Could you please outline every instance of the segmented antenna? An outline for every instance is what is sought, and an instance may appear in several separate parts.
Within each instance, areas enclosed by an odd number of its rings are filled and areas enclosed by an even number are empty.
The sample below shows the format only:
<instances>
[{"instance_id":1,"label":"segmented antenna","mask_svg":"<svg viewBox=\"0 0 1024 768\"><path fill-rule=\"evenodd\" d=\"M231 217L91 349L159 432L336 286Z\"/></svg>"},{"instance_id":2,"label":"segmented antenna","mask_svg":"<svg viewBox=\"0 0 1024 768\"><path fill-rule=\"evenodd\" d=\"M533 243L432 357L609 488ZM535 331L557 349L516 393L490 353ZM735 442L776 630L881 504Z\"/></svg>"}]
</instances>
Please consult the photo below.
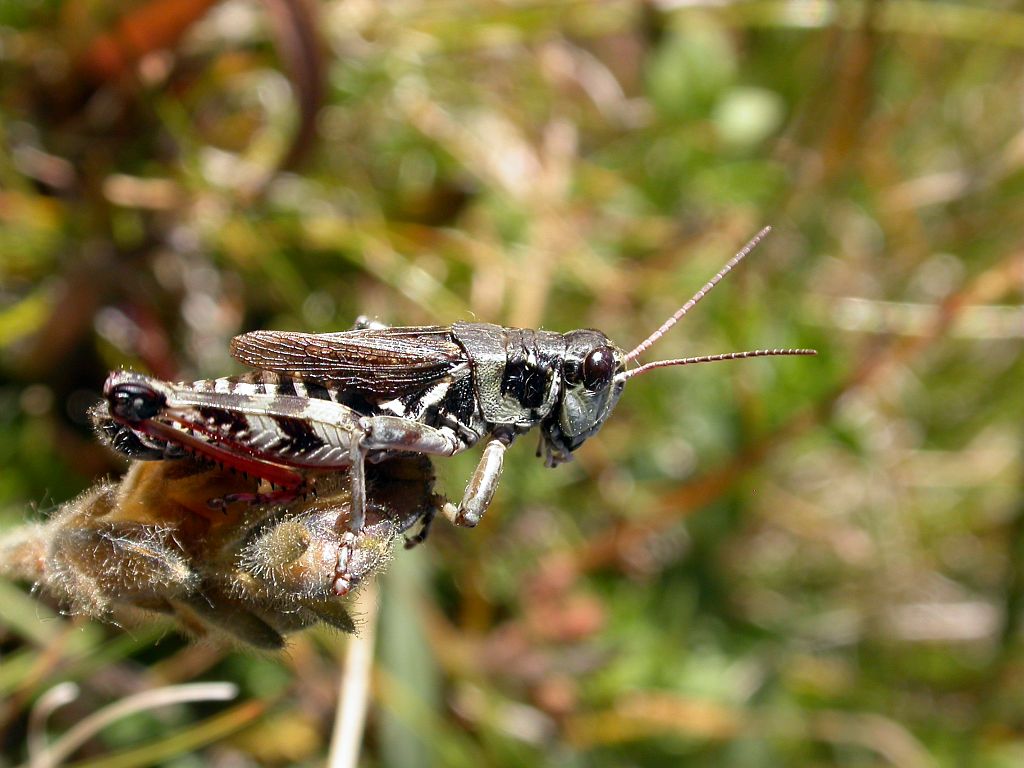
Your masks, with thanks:
<instances>
[{"instance_id":1,"label":"segmented antenna","mask_svg":"<svg viewBox=\"0 0 1024 768\"><path fill-rule=\"evenodd\" d=\"M812 356L817 354L817 350L809 349L761 349L754 350L667 360L655 361L621 373L616 376L617 380L624 381L651 370L664 367L757 357L772 356Z\"/></svg>"},{"instance_id":2,"label":"segmented antenna","mask_svg":"<svg viewBox=\"0 0 1024 768\"><path fill-rule=\"evenodd\" d=\"M766 226L751 239L735 256L731 258L715 276L711 279L687 302L669 318L655 331L635 348L626 354L626 361L630 361L638 357L655 343L709 292L719 282L763 240L771 230L771 226Z\"/></svg>"}]
</instances>

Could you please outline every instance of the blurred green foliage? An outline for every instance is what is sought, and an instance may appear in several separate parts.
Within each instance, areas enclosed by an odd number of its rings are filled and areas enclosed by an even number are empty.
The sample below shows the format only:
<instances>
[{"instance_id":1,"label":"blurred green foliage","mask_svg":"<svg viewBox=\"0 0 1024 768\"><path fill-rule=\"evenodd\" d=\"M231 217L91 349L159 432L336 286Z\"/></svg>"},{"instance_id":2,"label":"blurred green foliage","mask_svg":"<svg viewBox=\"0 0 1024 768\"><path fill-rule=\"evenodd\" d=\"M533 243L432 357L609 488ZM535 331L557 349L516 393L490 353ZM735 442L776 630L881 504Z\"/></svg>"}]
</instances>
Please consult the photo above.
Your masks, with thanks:
<instances>
[{"instance_id":1,"label":"blurred green foliage","mask_svg":"<svg viewBox=\"0 0 1024 768\"><path fill-rule=\"evenodd\" d=\"M1022 125L1024 13L1015 2L556 2L512 4L353 0L240 2L67 0L0 4L0 525L12 528L119 468L92 439L84 416L108 370L122 365L180 379L230 374L229 337L258 327L337 331L364 313L398 325L478 319L555 330L597 326L627 346L649 333L766 222L777 227L771 239L656 348L656 358L766 346L817 346L818 359L764 360L659 372L632 383L613 419L570 466L547 472L524 443L509 451L507 475L485 524L472 532L439 525L424 547L400 554L381 584L382 623L365 765L1012 766L1024 759L1022 675L1024 330L1024 136ZM237 682L248 705L188 707L124 720L77 754L91 765L319 765L327 751L341 638L319 631L297 637L284 658L258 658L149 633L49 618L49 608L0 583L0 765L22 761L29 711L59 681L76 680L80 697L51 716L54 732L127 692L199 678ZM468 454L439 465L443 487L456 496L477 457Z\"/></svg>"}]
</instances>

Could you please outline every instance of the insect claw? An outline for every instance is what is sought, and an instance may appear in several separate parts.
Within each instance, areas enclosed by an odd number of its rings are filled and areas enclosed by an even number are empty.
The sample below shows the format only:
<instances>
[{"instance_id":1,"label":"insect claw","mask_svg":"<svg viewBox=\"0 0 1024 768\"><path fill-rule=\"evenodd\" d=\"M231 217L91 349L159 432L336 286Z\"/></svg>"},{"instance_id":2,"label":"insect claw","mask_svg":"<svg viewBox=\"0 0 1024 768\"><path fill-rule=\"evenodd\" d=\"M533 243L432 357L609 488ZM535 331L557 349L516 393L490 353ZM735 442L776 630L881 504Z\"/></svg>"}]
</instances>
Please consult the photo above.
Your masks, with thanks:
<instances>
[{"instance_id":1,"label":"insect claw","mask_svg":"<svg viewBox=\"0 0 1024 768\"><path fill-rule=\"evenodd\" d=\"M412 549L425 541L429 534L434 514L424 517L420 530L414 536L405 536L404 547L407 550Z\"/></svg>"},{"instance_id":2,"label":"insect claw","mask_svg":"<svg viewBox=\"0 0 1024 768\"><path fill-rule=\"evenodd\" d=\"M339 597L343 597L351 591L352 586L351 582L338 573L335 578L333 588L335 595Z\"/></svg>"},{"instance_id":3,"label":"insect claw","mask_svg":"<svg viewBox=\"0 0 1024 768\"><path fill-rule=\"evenodd\" d=\"M342 538L344 543L340 546L337 553L336 570L333 585L334 594L340 597L344 596L351 590L356 580L349 570L355 540L355 536L348 531Z\"/></svg>"}]
</instances>

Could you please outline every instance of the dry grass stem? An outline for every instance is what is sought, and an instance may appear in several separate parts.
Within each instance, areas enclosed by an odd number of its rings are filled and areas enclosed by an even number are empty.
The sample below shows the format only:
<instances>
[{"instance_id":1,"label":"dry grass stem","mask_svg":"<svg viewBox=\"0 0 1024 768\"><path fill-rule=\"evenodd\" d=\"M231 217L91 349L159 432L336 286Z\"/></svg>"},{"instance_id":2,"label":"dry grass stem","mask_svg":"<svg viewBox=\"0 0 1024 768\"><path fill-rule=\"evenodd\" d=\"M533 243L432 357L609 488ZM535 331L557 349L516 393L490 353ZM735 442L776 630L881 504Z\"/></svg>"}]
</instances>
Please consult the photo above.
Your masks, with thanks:
<instances>
[{"instance_id":1,"label":"dry grass stem","mask_svg":"<svg viewBox=\"0 0 1024 768\"><path fill-rule=\"evenodd\" d=\"M23 768L53 768L63 762L80 747L103 729L122 718L141 712L172 705L193 702L227 701L237 697L238 687L231 683L213 683L192 683L155 689L127 697L98 711L82 720L49 746L37 751L43 744L42 730L46 717L56 708L72 701L77 695L77 688L60 686L53 690L53 699L42 699L38 707L41 714L32 716L36 734L30 736L30 759Z\"/></svg>"},{"instance_id":2,"label":"dry grass stem","mask_svg":"<svg viewBox=\"0 0 1024 768\"><path fill-rule=\"evenodd\" d=\"M376 583L369 583L360 591L356 601L356 612L360 619L358 634L349 638L339 685L338 703L327 764L329 768L356 768L361 751L366 715L369 701L374 655L376 622L379 609Z\"/></svg>"}]
</instances>

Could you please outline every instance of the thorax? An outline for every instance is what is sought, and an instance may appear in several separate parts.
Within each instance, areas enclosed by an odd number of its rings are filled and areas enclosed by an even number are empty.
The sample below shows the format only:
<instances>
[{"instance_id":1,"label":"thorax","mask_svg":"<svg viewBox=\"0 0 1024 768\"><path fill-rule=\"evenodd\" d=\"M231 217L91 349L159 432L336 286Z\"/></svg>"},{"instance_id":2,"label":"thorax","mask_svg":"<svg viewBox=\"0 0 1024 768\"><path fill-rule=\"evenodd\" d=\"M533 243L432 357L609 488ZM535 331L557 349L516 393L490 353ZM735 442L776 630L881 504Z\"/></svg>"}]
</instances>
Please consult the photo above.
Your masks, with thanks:
<instances>
[{"instance_id":1,"label":"thorax","mask_svg":"<svg viewBox=\"0 0 1024 768\"><path fill-rule=\"evenodd\" d=\"M473 385L482 417L492 430L496 427L509 427L516 433L524 432L535 426L549 414L557 403L560 391L560 370L565 351L565 342L562 334L530 329L506 328L492 324L459 322L452 326L453 337L464 349L471 364Z\"/></svg>"}]
</instances>

